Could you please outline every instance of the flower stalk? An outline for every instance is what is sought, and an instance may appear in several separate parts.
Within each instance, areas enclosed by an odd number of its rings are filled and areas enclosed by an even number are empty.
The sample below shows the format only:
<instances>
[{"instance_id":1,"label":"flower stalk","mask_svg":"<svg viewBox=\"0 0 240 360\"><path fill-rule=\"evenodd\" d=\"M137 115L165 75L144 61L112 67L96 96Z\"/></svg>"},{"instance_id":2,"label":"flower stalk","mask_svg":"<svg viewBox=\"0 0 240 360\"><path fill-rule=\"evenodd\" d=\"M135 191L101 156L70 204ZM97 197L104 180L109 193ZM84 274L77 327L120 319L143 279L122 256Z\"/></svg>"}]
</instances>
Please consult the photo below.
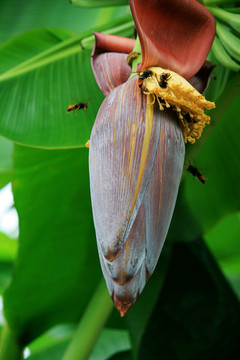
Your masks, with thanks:
<instances>
[{"instance_id":1,"label":"flower stalk","mask_svg":"<svg viewBox=\"0 0 240 360\"><path fill-rule=\"evenodd\" d=\"M63 360L87 360L91 352L100 332L101 331L113 308L112 303L109 297L106 287L105 282L102 280L99 285L90 302L84 314L68 347L62 359Z\"/></svg>"}]
</instances>

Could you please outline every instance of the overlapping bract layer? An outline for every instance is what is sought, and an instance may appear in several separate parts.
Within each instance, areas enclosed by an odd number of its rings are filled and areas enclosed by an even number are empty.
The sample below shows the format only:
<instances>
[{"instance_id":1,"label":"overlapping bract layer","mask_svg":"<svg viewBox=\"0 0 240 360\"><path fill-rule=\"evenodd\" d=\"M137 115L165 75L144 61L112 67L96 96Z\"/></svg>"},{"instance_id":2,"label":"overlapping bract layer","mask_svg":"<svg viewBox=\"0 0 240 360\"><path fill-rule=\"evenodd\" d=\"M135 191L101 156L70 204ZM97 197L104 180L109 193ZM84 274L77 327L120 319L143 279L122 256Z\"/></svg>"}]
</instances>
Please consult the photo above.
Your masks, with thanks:
<instances>
[{"instance_id":1,"label":"overlapping bract layer","mask_svg":"<svg viewBox=\"0 0 240 360\"><path fill-rule=\"evenodd\" d=\"M131 79L111 92L104 101L97 116L90 139L89 159L91 194L93 213L99 252L102 268L107 284L110 293L116 306L123 316L142 290L148 278L152 273L155 267L166 236L174 208L183 166L185 150L181 129L177 123L175 114L170 111L161 112L156 105L147 105L147 97L143 95L138 86L137 77Z\"/></svg>"}]
</instances>

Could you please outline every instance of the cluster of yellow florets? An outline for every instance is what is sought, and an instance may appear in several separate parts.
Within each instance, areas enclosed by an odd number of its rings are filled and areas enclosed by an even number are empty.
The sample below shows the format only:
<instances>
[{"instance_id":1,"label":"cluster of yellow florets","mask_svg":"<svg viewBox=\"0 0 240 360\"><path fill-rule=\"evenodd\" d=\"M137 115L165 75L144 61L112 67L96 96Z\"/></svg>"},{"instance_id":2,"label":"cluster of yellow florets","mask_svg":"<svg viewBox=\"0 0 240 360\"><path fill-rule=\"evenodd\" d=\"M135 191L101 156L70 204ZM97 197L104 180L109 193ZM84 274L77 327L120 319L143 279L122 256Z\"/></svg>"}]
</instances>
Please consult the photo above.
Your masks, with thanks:
<instances>
[{"instance_id":1,"label":"cluster of yellow florets","mask_svg":"<svg viewBox=\"0 0 240 360\"><path fill-rule=\"evenodd\" d=\"M206 100L204 96L199 93L189 82L175 72L158 67L152 67L147 70L147 76L144 75L144 72L140 74L140 79L142 79L142 88L144 93L147 94L153 104L157 99L160 110L171 107L177 114L183 133L185 143L186 142L195 143L193 142L201 136L204 126L210 122L210 117L204 113L204 109L211 109L215 107L214 103Z\"/></svg>"}]
</instances>

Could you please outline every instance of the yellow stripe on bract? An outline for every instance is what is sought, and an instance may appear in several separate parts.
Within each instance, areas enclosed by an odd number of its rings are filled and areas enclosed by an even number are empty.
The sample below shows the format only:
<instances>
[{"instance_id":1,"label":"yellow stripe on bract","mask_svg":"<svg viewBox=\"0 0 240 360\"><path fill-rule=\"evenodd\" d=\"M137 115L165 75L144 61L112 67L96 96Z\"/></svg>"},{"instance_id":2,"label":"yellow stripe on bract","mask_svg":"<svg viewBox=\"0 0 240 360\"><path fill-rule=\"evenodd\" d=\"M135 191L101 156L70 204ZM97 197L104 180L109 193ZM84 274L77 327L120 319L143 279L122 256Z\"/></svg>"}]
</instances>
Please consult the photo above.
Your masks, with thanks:
<instances>
[{"instance_id":1,"label":"yellow stripe on bract","mask_svg":"<svg viewBox=\"0 0 240 360\"><path fill-rule=\"evenodd\" d=\"M116 128L117 120L118 110L118 106L120 97L120 93L119 91L118 98L115 111L114 118L114 125L113 140L113 146L114 144L113 153L113 160L115 157L115 153L116 137Z\"/></svg>"},{"instance_id":2,"label":"yellow stripe on bract","mask_svg":"<svg viewBox=\"0 0 240 360\"><path fill-rule=\"evenodd\" d=\"M129 259L130 249L129 243L129 239L127 239L126 242L125 247L126 251L125 258L125 272L126 270Z\"/></svg>"},{"instance_id":3,"label":"yellow stripe on bract","mask_svg":"<svg viewBox=\"0 0 240 360\"><path fill-rule=\"evenodd\" d=\"M103 62L104 61L100 61L101 72L102 72L104 80L106 84L110 85L111 88L114 89L114 86L111 80L111 78L109 72L106 67L105 65L105 61ZM106 78L107 75L107 80ZM107 81L108 78L108 83Z\"/></svg>"},{"instance_id":4,"label":"yellow stripe on bract","mask_svg":"<svg viewBox=\"0 0 240 360\"><path fill-rule=\"evenodd\" d=\"M122 164L122 168L121 166L122 170L121 173L120 188L120 194L122 193L123 189L122 187L123 183L124 172L125 156L125 146L123 149Z\"/></svg>"},{"instance_id":5,"label":"yellow stripe on bract","mask_svg":"<svg viewBox=\"0 0 240 360\"><path fill-rule=\"evenodd\" d=\"M107 77L109 81L109 83L112 89L116 88L115 87L113 83L112 82L109 71L108 70L110 69L105 68Z\"/></svg>"},{"instance_id":6,"label":"yellow stripe on bract","mask_svg":"<svg viewBox=\"0 0 240 360\"><path fill-rule=\"evenodd\" d=\"M153 105L151 105L147 104L146 118L145 125L145 131L143 143L142 148L140 163L138 176L137 180L134 194L131 208L130 213L130 218L131 216L138 196L142 181L143 175L145 170L150 142L153 124Z\"/></svg>"},{"instance_id":7,"label":"yellow stripe on bract","mask_svg":"<svg viewBox=\"0 0 240 360\"><path fill-rule=\"evenodd\" d=\"M133 123L131 127L130 145L130 156L129 167L128 172L129 170L129 176L131 176L132 168L132 164L134 152L135 147L136 135L136 123Z\"/></svg>"}]
</instances>

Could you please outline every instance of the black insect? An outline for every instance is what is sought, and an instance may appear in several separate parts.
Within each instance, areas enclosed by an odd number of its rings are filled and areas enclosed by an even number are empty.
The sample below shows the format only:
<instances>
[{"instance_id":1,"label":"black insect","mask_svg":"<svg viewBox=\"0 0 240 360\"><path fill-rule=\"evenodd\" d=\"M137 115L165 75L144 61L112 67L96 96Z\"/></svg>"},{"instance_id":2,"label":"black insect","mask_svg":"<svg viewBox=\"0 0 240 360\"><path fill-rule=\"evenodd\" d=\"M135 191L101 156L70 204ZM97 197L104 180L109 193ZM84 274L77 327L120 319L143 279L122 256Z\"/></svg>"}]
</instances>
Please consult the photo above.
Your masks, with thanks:
<instances>
[{"instance_id":1,"label":"black insect","mask_svg":"<svg viewBox=\"0 0 240 360\"><path fill-rule=\"evenodd\" d=\"M197 123L197 121L192 117L191 117L189 113L185 113L185 114L182 113L183 118L189 123Z\"/></svg>"},{"instance_id":2,"label":"black insect","mask_svg":"<svg viewBox=\"0 0 240 360\"><path fill-rule=\"evenodd\" d=\"M170 78L171 78L171 74L169 73L162 73L160 76L159 86L162 88L166 88L167 87L167 83Z\"/></svg>"},{"instance_id":3,"label":"black insect","mask_svg":"<svg viewBox=\"0 0 240 360\"><path fill-rule=\"evenodd\" d=\"M206 180L206 178L200 173L198 169L190 164L189 164L187 168L187 171L193 175L193 177L197 178L202 184L205 184Z\"/></svg>"},{"instance_id":4,"label":"black insect","mask_svg":"<svg viewBox=\"0 0 240 360\"><path fill-rule=\"evenodd\" d=\"M140 72L139 77L138 84L141 89L143 82L143 80L148 78L149 77L153 75L153 72L150 70L145 70L142 72Z\"/></svg>"},{"instance_id":5,"label":"black insect","mask_svg":"<svg viewBox=\"0 0 240 360\"><path fill-rule=\"evenodd\" d=\"M70 112L74 110L78 110L76 111L83 109L84 111L87 107L88 109L88 102L80 102L76 104L69 105L67 109L67 112Z\"/></svg>"}]
</instances>

